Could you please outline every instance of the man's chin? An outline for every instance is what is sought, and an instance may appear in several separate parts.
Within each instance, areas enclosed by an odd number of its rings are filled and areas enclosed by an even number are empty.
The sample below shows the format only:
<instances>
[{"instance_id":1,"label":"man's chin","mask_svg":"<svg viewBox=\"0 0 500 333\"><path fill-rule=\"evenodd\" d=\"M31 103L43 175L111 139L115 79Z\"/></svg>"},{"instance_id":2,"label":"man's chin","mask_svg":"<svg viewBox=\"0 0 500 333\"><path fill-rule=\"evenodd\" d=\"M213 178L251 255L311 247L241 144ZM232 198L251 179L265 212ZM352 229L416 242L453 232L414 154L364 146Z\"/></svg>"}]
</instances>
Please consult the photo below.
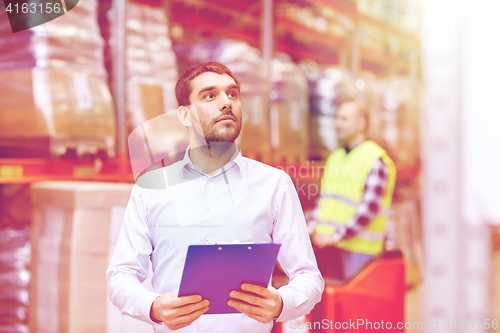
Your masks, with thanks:
<instances>
[{"instance_id":1,"label":"man's chin","mask_svg":"<svg viewBox=\"0 0 500 333\"><path fill-rule=\"evenodd\" d=\"M238 131L234 130L234 131L223 133L218 133L214 135L210 135L206 136L206 142L211 142L230 143L234 143L240 133L240 131Z\"/></svg>"},{"instance_id":2,"label":"man's chin","mask_svg":"<svg viewBox=\"0 0 500 333\"><path fill-rule=\"evenodd\" d=\"M218 137L216 138L206 138L206 142L212 144L212 143L217 144L222 144L220 145L227 144L234 144L237 137L230 137L228 138L224 137L222 138Z\"/></svg>"}]
</instances>

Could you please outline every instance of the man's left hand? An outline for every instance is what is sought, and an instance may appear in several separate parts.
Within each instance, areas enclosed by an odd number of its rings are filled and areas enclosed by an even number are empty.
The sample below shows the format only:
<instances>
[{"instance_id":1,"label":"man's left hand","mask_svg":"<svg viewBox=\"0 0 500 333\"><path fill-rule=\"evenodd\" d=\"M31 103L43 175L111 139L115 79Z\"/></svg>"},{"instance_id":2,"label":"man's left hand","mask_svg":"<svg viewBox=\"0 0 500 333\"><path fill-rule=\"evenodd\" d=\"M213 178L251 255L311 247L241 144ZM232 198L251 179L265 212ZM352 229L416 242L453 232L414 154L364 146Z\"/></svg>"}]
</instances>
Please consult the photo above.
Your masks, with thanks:
<instances>
[{"instance_id":1,"label":"man's left hand","mask_svg":"<svg viewBox=\"0 0 500 333\"><path fill-rule=\"evenodd\" d=\"M312 240L315 245L320 249L326 246L330 246L335 244L336 242L334 238L331 234L320 234L314 233L312 236Z\"/></svg>"},{"instance_id":2,"label":"man's left hand","mask_svg":"<svg viewBox=\"0 0 500 333\"><path fill-rule=\"evenodd\" d=\"M228 300L228 305L245 314L249 317L254 319L262 323L268 323L274 318L279 316L281 312L283 303L280 295L274 287L270 286L267 288L252 284L244 283L241 287L242 290L234 291L234 290L230 292L230 297L234 299Z\"/></svg>"}]
</instances>

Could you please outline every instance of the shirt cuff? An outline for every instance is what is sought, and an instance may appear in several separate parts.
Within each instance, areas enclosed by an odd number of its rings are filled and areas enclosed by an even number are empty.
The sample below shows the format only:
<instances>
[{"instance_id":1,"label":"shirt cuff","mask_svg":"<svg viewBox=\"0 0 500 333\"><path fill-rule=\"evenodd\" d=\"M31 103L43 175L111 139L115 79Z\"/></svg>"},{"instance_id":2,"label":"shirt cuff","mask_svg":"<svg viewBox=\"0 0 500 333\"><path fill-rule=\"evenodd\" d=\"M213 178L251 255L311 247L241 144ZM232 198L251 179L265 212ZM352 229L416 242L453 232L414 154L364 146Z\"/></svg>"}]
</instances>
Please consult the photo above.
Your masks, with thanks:
<instances>
[{"instance_id":1,"label":"shirt cuff","mask_svg":"<svg viewBox=\"0 0 500 333\"><path fill-rule=\"evenodd\" d=\"M152 320L150 316L151 310L152 305L155 299L162 295L157 293L148 291L140 295L137 302L137 307L139 314L141 320L146 322L152 325L157 324L161 324L161 322L157 322Z\"/></svg>"},{"instance_id":2,"label":"shirt cuff","mask_svg":"<svg viewBox=\"0 0 500 333\"><path fill-rule=\"evenodd\" d=\"M346 230L347 231L346 227L338 227L335 233L331 235L334 242L338 242L343 239L346 234Z\"/></svg>"},{"instance_id":3,"label":"shirt cuff","mask_svg":"<svg viewBox=\"0 0 500 333\"><path fill-rule=\"evenodd\" d=\"M315 233L315 230L318 225L318 222L315 220L312 219L307 222L307 226L309 235L311 235Z\"/></svg>"},{"instance_id":4,"label":"shirt cuff","mask_svg":"<svg viewBox=\"0 0 500 333\"><path fill-rule=\"evenodd\" d=\"M294 291L287 288L281 288L277 290L280 295L282 299L282 310L276 321L281 322L285 322L289 320L294 319L293 317L293 313L295 309L294 301L294 297L293 293Z\"/></svg>"},{"instance_id":5,"label":"shirt cuff","mask_svg":"<svg viewBox=\"0 0 500 333\"><path fill-rule=\"evenodd\" d=\"M163 323L160 321L158 321L154 319L152 315L153 315L153 305L155 300L161 296L157 296L153 301L151 304L150 311L150 319L154 322L158 324Z\"/></svg>"}]
</instances>

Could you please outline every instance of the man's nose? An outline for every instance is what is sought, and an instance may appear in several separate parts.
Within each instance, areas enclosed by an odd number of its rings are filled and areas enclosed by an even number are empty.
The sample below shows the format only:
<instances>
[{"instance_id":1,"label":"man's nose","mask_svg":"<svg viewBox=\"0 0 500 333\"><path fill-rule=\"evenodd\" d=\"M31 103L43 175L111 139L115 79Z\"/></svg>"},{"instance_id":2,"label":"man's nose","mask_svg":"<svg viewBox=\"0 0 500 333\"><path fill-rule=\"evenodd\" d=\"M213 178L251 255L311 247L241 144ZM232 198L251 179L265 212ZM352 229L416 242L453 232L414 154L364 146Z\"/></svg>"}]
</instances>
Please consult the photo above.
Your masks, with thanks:
<instances>
[{"instance_id":1,"label":"man's nose","mask_svg":"<svg viewBox=\"0 0 500 333\"><path fill-rule=\"evenodd\" d=\"M231 106L231 101L229 97L228 97L226 93L222 93L221 95L220 93L220 110L224 110L226 108L230 108Z\"/></svg>"}]
</instances>

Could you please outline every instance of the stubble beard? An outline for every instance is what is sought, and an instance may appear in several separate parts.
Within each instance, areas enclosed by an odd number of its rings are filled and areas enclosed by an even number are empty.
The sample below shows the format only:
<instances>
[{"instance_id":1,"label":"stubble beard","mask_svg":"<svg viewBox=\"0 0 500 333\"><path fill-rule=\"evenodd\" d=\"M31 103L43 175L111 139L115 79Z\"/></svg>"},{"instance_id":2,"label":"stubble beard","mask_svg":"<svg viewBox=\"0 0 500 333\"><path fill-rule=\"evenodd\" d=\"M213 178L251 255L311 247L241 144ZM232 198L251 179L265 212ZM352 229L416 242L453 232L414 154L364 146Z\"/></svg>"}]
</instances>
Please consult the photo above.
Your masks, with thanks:
<instances>
[{"instance_id":1,"label":"stubble beard","mask_svg":"<svg viewBox=\"0 0 500 333\"><path fill-rule=\"evenodd\" d=\"M218 118L209 120L210 121L201 122L201 127L203 131L204 137L207 144L207 154L209 148L213 157L220 156L232 147L236 139L239 135L241 131L242 125L242 117L239 118L231 111L227 113L226 112L225 116L232 116L235 120L236 128L232 131L222 131L225 129L218 129L217 127L222 125L217 123ZM224 126L226 130L231 128L234 126Z\"/></svg>"}]
</instances>

